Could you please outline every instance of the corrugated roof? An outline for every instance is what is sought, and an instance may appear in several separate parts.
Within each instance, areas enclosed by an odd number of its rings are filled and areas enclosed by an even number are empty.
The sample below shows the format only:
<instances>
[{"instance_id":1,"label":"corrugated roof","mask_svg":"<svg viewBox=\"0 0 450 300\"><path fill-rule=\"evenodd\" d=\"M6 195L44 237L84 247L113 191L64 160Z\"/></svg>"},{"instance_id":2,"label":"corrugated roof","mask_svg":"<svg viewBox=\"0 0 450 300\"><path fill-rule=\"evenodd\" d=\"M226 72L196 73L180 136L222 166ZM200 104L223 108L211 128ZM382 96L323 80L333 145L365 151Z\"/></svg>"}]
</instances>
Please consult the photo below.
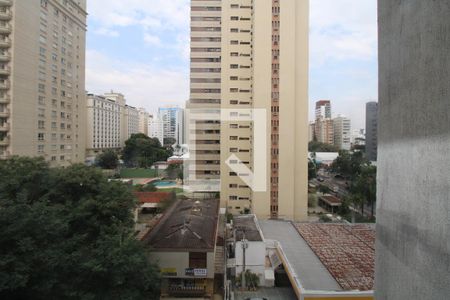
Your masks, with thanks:
<instances>
[{"instance_id":1,"label":"corrugated roof","mask_svg":"<svg viewBox=\"0 0 450 300\"><path fill-rule=\"evenodd\" d=\"M167 192L134 192L134 194L138 199L141 204L146 203L159 203L161 202L169 199L171 195L171 193Z\"/></svg>"}]
</instances>

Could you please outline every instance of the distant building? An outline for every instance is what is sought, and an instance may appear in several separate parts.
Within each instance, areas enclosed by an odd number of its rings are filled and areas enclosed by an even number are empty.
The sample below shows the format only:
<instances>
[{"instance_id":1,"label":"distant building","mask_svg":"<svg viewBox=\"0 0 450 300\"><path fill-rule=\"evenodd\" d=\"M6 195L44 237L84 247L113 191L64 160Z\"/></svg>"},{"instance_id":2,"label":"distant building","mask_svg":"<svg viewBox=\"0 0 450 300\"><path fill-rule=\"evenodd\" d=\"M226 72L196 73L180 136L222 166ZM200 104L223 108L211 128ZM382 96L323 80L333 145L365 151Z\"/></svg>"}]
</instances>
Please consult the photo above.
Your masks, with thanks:
<instances>
[{"instance_id":1,"label":"distant building","mask_svg":"<svg viewBox=\"0 0 450 300\"><path fill-rule=\"evenodd\" d=\"M123 97L118 99L109 99L104 96L89 94L87 96L87 131L86 135L87 139L86 148L86 157L93 157L107 149L113 149L117 150L123 147L121 136L123 121L123 112L125 105L125 101Z\"/></svg>"},{"instance_id":2,"label":"distant building","mask_svg":"<svg viewBox=\"0 0 450 300\"><path fill-rule=\"evenodd\" d=\"M223 252L223 245L218 247L219 209L219 200L178 200L153 230L142 239L150 252L150 258L159 264L161 275L161 297L186 297L211 298L214 293L214 279L217 272L223 274L223 269L216 269L216 263L223 266L223 255L216 260L216 255Z\"/></svg>"},{"instance_id":3,"label":"distant building","mask_svg":"<svg viewBox=\"0 0 450 300\"><path fill-rule=\"evenodd\" d=\"M365 141L366 153L367 158L371 161L376 161L377 159L378 132L378 102L368 102L366 105L366 137Z\"/></svg>"},{"instance_id":4,"label":"distant building","mask_svg":"<svg viewBox=\"0 0 450 300\"><path fill-rule=\"evenodd\" d=\"M139 133L142 133L148 136L149 135L148 128L149 118L149 114L144 108L140 108L138 109L139 115Z\"/></svg>"},{"instance_id":5,"label":"distant building","mask_svg":"<svg viewBox=\"0 0 450 300\"><path fill-rule=\"evenodd\" d=\"M351 121L350 119L345 117L345 116L338 115L339 116L333 119L333 124L334 136L333 134L334 141L334 145L340 150L350 150L351 148Z\"/></svg>"},{"instance_id":6,"label":"distant building","mask_svg":"<svg viewBox=\"0 0 450 300\"><path fill-rule=\"evenodd\" d=\"M308 132L309 142L313 141L315 138L315 124L314 122L310 122L308 129Z\"/></svg>"},{"instance_id":7,"label":"distant building","mask_svg":"<svg viewBox=\"0 0 450 300\"><path fill-rule=\"evenodd\" d=\"M160 142L162 146L163 144L164 135L163 130L163 124L162 119L161 121L157 115L155 116L153 116L149 117L149 121L148 126L149 137L153 138L157 138Z\"/></svg>"},{"instance_id":8,"label":"distant building","mask_svg":"<svg viewBox=\"0 0 450 300\"><path fill-rule=\"evenodd\" d=\"M329 100L321 100L316 102L315 119L318 119L323 118L327 119L331 118L332 114L331 113L331 101Z\"/></svg>"},{"instance_id":9,"label":"distant building","mask_svg":"<svg viewBox=\"0 0 450 300\"><path fill-rule=\"evenodd\" d=\"M87 98L86 115L87 113L86 124L86 157L90 162L97 155L108 149L117 150L125 146L125 142L131 135L139 132L139 113L136 108L126 105L126 101L124 95L120 93L109 92L102 95L87 94Z\"/></svg>"},{"instance_id":10,"label":"distant building","mask_svg":"<svg viewBox=\"0 0 450 300\"><path fill-rule=\"evenodd\" d=\"M333 120L329 118L317 118L315 122L315 137L318 142L327 144L334 145L334 133Z\"/></svg>"},{"instance_id":11,"label":"distant building","mask_svg":"<svg viewBox=\"0 0 450 300\"><path fill-rule=\"evenodd\" d=\"M159 108L158 115L159 119L162 121L163 129L163 135L164 139L173 138L176 142L176 144L184 144L184 109L177 107L165 107L163 108Z\"/></svg>"}]
</instances>

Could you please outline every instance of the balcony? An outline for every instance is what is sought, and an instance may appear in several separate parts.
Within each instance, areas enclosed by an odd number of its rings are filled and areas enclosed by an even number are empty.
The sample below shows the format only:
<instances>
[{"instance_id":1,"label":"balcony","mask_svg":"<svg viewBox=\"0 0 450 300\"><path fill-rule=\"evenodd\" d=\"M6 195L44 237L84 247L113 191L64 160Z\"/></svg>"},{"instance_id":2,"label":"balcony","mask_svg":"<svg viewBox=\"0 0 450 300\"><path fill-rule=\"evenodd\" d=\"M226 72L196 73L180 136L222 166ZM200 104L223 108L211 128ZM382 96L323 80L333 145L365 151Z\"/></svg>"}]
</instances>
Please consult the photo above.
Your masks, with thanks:
<instances>
[{"instance_id":1,"label":"balcony","mask_svg":"<svg viewBox=\"0 0 450 300\"><path fill-rule=\"evenodd\" d=\"M5 53L7 54L0 54L0 62L9 62L11 58L9 54L10 53Z\"/></svg>"},{"instance_id":2,"label":"balcony","mask_svg":"<svg viewBox=\"0 0 450 300\"><path fill-rule=\"evenodd\" d=\"M1 98L0 99L0 104L6 104L10 103L10 96L6 95L5 95Z\"/></svg>"},{"instance_id":3,"label":"balcony","mask_svg":"<svg viewBox=\"0 0 450 300\"><path fill-rule=\"evenodd\" d=\"M0 10L0 20L6 21L11 20L12 16L11 12L7 11L5 12L1 12Z\"/></svg>"},{"instance_id":4,"label":"balcony","mask_svg":"<svg viewBox=\"0 0 450 300\"><path fill-rule=\"evenodd\" d=\"M1 81L0 82L0 89L8 89L10 88L10 84L9 80L3 80Z\"/></svg>"},{"instance_id":5,"label":"balcony","mask_svg":"<svg viewBox=\"0 0 450 300\"><path fill-rule=\"evenodd\" d=\"M0 68L0 75L10 75L10 68L8 67L3 67L5 68Z\"/></svg>"},{"instance_id":6,"label":"balcony","mask_svg":"<svg viewBox=\"0 0 450 300\"><path fill-rule=\"evenodd\" d=\"M0 111L0 117L9 117L10 113L9 109L4 109L6 110Z\"/></svg>"},{"instance_id":7,"label":"balcony","mask_svg":"<svg viewBox=\"0 0 450 300\"><path fill-rule=\"evenodd\" d=\"M0 40L0 48L9 48L11 45L11 40L6 38L7 39L4 39Z\"/></svg>"},{"instance_id":8,"label":"balcony","mask_svg":"<svg viewBox=\"0 0 450 300\"><path fill-rule=\"evenodd\" d=\"M5 34L10 34L12 31L11 26L8 24L4 24L6 25L0 25L0 33Z\"/></svg>"},{"instance_id":9,"label":"balcony","mask_svg":"<svg viewBox=\"0 0 450 300\"><path fill-rule=\"evenodd\" d=\"M7 123L2 123L4 124L0 124L0 132L2 132L9 131L10 127L11 126Z\"/></svg>"},{"instance_id":10,"label":"balcony","mask_svg":"<svg viewBox=\"0 0 450 300\"><path fill-rule=\"evenodd\" d=\"M10 141L8 137L1 138L0 136L0 146L8 146Z\"/></svg>"},{"instance_id":11,"label":"balcony","mask_svg":"<svg viewBox=\"0 0 450 300\"><path fill-rule=\"evenodd\" d=\"M10 6L12 5L12 1L10 0L0 0L0 6Z\"/></svg>"}]
</instances>

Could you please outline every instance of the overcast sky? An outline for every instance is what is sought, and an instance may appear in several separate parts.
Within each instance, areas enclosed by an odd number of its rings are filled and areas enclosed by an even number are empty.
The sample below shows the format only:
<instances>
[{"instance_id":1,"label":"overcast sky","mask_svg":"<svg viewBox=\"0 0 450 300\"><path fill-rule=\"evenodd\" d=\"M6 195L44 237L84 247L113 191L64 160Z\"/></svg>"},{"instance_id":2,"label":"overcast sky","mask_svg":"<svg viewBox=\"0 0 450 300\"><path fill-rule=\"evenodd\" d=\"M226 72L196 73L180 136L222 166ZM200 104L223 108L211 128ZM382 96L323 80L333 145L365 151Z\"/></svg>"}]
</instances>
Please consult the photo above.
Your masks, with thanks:
<instances>
[{"instance_id":1,"label":"overcast sky","mask_svg":"<svg viewBox=\"0 0 450 300\"><path fill-rule=\"evenodd\" d=\"M86 87L89 92L100 94L112 90L124 93L129 104L155 112L159 106L170 104L183 106L189 95L189 0L96 0L88 2L88 19ZM365 103L372 100L377 100L377 53L376 0L310 0L310 116L312 120L315 101L322 99L331 99L333 115L344 114L352 119L353 128L364 128Z\"/></svg>"}]
</instances>

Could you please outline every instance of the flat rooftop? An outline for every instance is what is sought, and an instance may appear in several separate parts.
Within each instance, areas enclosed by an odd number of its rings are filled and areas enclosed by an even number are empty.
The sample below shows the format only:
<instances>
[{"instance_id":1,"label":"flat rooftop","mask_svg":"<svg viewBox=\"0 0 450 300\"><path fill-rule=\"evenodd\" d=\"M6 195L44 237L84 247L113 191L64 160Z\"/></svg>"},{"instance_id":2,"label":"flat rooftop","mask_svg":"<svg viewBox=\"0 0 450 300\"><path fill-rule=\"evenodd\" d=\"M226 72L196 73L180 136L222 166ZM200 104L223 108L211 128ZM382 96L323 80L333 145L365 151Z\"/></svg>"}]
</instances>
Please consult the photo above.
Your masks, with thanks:
<instances>
[{"instance_id":1,"label":"flat rooftop","mask_svg":"<svg viewBox=\"0 0 450 300\"><path fill-rule=\"evenodd\" d=\"M188 251L191 249L209 251L214 249L216 241L216 233L218 221L219 207L219 200L215 199L207 199L201 200L188 199L184 200L178 200L167 212L161 220L158 225L153 228L151 232L143 238L144 243L149 246L151 250L158 251L170 250L177 251Z\"/></svg>"},{"instance_id":2,"label":"flat rooftop","mask_svg":"<svg viewBox=\"0 0 450 300\"><path fill-rule=\"evenodd\" d=\"M300 280L304 288L308 290L337 291L348 291L353 290L368 291L373 289L374 281L374 255L375 233L374 226L363 224L350 225L344 224L300 223L294 224L290 222L270 220L259 221L265 238L276 240L280 243L290 264Z\"/></svg>"},{"instance_id":3,"label":"flat rooftop","mask_svg":"<svg viewBox=\"0 0 450 300\"><path fill-rule=\"evenodd\" d=\"M245 238L249 241L263 241L260 231L256 224L257 220L254 215L247 215L243 216L238 216L233 218L234 227L236 230L236 235L235 237L237 241L243 240L245 232Z\"/></svg>"}]
</instances>

